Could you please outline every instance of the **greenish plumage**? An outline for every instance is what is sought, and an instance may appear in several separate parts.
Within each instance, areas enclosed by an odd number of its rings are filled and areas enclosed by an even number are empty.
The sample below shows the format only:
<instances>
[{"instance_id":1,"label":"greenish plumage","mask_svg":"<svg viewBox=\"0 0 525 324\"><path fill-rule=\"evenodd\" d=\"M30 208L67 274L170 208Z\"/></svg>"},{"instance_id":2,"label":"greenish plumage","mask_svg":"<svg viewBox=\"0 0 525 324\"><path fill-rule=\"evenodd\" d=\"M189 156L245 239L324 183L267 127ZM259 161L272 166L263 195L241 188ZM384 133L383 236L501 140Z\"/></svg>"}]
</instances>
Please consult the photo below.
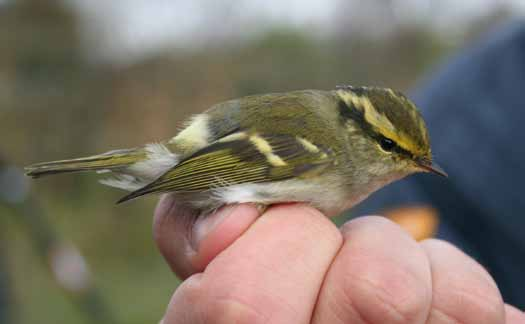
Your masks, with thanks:
<instances>
[{"instance_id":1,"label":"greenish plumage","mask_svg":"<svg viewBox=\"0 0 525 324\"><path fill-rule=\"evenodd\" d=\"M121 150L112 151L99 155L81 158L40 163L26 167L26 175L36 178L47 175L72 172L93 170L101 168L106 169L116 169L128 166L141 160L147 157L144 151L132 149L133 150L125 149Z\"/></svg>"},{"instance_id":2,"label":"greenish plumage","mask_svg":"<svg viewBox=\"0 0 525 324\"><path fill-rule=\"evenodd\" d=\"M428 136L424 122L414 105L399 92L381 88L344 86L332 91L308 90L250 96L221 103L192 118L181 132L168 141L135 149L115 151L92 157L39 164L28 167L28 174L34 177L54 173L93 170L112 173L115 178L102 180L104 184L132 191L119 202L151 193L170 192L185 206L197 213L206 213L225 204L248 202L264 204L292 201L308 202L327 213L333 214L353 205L381 186L414 172L425 171L442 172L432 165Z\"/></svg>"},{"instance_id":3,"label":"greenish plumage","mask_svg":"<svg viewBox=\"0 0 525 324\"><path fill-rule=\"evenodd\" d=\"M167 172L151 183L123 198L119 202L125 201L146 194L154 192L175 192L186 193L203 191L222 186L230 186L245 183L256 183L285 180L295 178L307 178L319 174L333 163L335 157L329 151L318 147L318 152L309 151L296 137L288 135L277 135L256 134L248 135L244 138L221 142L217 141L198 151L182 161L175 167ZM270 163L267 156L261 152L257 148L250 140L250 136L266 141L272 147L272 154L279 158L281 162Z\"/></svg>"}]
</instances>

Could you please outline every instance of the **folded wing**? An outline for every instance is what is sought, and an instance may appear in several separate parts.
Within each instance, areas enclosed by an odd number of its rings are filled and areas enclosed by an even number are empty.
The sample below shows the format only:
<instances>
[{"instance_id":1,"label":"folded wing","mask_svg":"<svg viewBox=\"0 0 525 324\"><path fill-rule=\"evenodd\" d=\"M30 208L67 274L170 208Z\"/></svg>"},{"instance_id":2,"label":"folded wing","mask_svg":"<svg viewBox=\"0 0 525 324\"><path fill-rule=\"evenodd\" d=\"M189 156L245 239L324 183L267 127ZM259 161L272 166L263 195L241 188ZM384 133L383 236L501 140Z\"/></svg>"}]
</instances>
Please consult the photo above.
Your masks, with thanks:
<instances>
[{"instance_id":1,"label":"folded wing","mask_svg":"<svg viewBox=\"0 0 525 324\"><path fill-rule=\"evenodd\" d=\"M317 175L334 161L334 157L330 148L318 146L306 139L289 135L272 135L242 132L237 132L220 139L190 156L165 173L156 180L142 188L131 193L118 201L120 203L146 194L166 192L199 192L244 183L257 183L279 181L294 178L305 178Z\"/></svg>"}]
</instances>

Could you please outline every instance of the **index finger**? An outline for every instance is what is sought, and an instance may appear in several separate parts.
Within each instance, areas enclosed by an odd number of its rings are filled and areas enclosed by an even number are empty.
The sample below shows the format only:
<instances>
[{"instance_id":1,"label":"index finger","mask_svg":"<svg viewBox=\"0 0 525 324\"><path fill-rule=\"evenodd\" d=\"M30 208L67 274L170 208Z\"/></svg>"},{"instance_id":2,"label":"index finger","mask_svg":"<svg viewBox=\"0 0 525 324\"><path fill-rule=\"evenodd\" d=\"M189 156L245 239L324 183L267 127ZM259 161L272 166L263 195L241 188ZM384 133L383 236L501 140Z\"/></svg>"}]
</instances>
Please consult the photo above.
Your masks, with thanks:
<instances>
[{"instance_id":1,"label":"index finger","mask_svg":"<svg viewBox=\"0 0 525 324\"><path fill-rule=\"evenodd\" d=\"M240 237L209 264L204 272L187 280L175 293L165 318L166 323L174 322L182 313L189 323L200 322L207 318L213 322L222 323L236 322L241 319L251 319L244 322L257 322L270 319L276 323L309 323L321 284L325 274L342 243L342 236L333 223L313 208L298 204L273 206L263 215ZM184 305L192 305L191 309Z\"/></svg>"}]
</instances>

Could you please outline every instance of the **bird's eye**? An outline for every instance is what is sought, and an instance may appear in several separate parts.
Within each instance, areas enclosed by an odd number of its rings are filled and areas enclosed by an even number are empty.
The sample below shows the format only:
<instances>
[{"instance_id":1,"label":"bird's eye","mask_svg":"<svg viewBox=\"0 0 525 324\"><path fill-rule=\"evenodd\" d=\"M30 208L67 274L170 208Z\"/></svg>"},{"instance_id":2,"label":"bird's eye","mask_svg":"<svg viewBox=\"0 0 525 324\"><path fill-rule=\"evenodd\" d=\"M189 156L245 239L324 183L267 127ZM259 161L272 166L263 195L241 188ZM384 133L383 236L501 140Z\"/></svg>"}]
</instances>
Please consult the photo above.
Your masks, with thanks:
<instances>
[{"instance_id":1,"label":"bird's eye","mask_svg":"<svg viewBox=\"0 0 525 324\"><path fill-rule=\"evenodd\" d=\"M381 137L379 141L379 143L381 147L384 151L390 152L391 151L395 148L396 144L393 140L390 139L385 137Z\"/></svg>"}]
</instances>

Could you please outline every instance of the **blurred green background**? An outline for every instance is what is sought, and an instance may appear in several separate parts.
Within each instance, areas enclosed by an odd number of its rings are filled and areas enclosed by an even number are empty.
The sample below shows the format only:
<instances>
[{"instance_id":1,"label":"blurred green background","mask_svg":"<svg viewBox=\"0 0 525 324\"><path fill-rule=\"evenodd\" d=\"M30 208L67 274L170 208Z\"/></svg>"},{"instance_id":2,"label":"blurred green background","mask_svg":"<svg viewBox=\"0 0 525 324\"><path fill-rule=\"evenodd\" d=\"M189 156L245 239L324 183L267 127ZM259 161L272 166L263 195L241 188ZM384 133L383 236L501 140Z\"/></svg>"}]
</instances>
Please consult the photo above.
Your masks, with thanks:
<instances>
[{"instance_id":1,"label":"blurred green background","mask_svg":"<svg viewBox=\"0 0 525 324\"><path fill-rule=\"evenodd\" d=\"M339 84L382 85L408 91L441 61L503 21L523 17L525 8L522 1L412 1L408 0L328 1L218 1L206 0L178 1L0 0L0 157L5 160L0 168L0 323L103 323L157 323L178 283L157 251L151 236L151 218L156 198L148 197L117 207L114 203L123 192L98 185L94 175L62 176L31 182L20 176L19 168L34 162L67 158L133 146L173 136L185 118L220 101L249 94L309 88L330 89ZM56 254L68 256L56 259Z\"/></svg>"}]
</instances>

